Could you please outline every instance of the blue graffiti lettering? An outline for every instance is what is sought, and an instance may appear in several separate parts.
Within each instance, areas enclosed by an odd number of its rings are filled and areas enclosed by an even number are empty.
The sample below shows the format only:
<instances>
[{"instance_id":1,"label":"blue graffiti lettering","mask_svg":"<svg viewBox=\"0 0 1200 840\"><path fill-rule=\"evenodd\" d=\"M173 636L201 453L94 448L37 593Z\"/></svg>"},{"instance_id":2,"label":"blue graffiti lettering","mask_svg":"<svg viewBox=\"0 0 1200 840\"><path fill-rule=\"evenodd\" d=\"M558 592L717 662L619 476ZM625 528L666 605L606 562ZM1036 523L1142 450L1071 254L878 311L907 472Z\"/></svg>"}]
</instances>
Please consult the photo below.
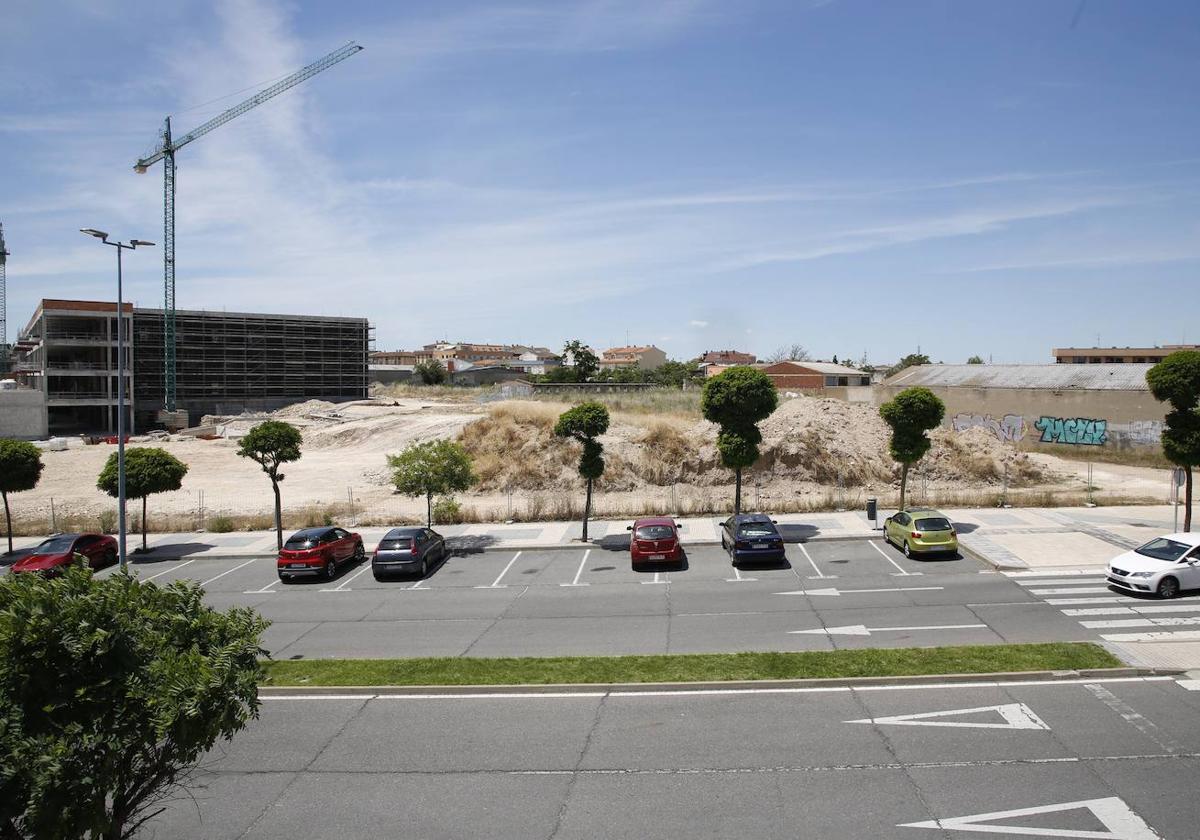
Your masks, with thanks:
<instances>
[{"instance_id":1,"label":"blue graffiti lettering","mask_svg":"<svg viewBox=\"0 0 1200 840\"><path fill-rule=\"evenodd\" d=\"M1044 416L1035 422L1035 426L1041 433L1040 442L1054 442L1075 445L1102 446L1107 442L1107 420L1080 418L1059 418Z\"/></svg>"}]
</instances>

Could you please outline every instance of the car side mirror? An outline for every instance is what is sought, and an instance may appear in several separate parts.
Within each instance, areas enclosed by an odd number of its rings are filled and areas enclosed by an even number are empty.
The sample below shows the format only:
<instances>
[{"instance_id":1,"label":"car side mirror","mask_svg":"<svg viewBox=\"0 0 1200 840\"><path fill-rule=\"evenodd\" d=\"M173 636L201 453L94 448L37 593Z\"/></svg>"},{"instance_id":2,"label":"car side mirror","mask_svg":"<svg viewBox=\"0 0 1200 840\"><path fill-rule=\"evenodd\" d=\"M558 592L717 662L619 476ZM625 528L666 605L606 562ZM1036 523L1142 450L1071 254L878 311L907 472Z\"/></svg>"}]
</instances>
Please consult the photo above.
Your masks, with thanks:
<instances>
[{"instance_id":1,"label":"car side mirror","mask_svg":"<svg viewBox=\"0 0 1200 840\"><path fill-rule=\"evenodd\" d=\"M772 524L778 524L778 521L776 520L771 520Z\"/></svg>"},{"instance_id":2,"label":"car side mirror","mask_svg":"<svg viewBox=\"0 0 1200 840\"><path fill-rule=\"evenodd\" d=\"M632 526L627 526L626 529L627 531L631 531L633 530Z\"/></svg>"}]
</instances>

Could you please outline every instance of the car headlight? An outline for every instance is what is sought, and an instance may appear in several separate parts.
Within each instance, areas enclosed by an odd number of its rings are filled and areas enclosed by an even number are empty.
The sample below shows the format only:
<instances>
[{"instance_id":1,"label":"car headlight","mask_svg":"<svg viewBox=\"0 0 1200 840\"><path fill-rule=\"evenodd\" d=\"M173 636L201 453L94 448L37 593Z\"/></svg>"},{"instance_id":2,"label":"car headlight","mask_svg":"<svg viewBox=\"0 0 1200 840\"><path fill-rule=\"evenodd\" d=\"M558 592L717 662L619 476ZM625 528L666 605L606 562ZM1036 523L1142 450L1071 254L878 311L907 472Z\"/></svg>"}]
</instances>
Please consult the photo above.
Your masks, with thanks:
<instances>
[{"instance_id":1,"label":"car headlight","mask_svg":"<svg viewBox=\"0 0 1200 840\"><path fill-rule=\"evenodd\" d=\"M1155 572L1143 571L1138 572L1133 572L1128 574L1127 577L1134 578L1149 578L1154 576Z\"/></svg>"}]
</instances>

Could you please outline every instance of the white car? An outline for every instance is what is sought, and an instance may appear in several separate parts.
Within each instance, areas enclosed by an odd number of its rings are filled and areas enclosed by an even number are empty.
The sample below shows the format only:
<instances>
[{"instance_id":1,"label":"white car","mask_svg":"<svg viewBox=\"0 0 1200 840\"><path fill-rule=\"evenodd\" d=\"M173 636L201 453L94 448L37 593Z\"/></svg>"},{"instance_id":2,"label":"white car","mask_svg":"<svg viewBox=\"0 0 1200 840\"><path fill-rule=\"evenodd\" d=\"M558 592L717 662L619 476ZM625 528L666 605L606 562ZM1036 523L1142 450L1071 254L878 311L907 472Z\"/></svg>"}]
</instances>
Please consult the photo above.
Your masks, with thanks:
<instances>
[{"instance_id":1,"label":"white car","mask_svg":"<svg viewBox=\"0 0 1200 840\"><path fill-rule=\"evenodd\" d=\"M1175 598L1183 590L1200 589L1200 533L1177 533L1156 538L1134 550L1120 555L1108 564L1107 583L1127 591L1147 594L1153 593L1163 598Z\"/></svg>"}]
</instances>

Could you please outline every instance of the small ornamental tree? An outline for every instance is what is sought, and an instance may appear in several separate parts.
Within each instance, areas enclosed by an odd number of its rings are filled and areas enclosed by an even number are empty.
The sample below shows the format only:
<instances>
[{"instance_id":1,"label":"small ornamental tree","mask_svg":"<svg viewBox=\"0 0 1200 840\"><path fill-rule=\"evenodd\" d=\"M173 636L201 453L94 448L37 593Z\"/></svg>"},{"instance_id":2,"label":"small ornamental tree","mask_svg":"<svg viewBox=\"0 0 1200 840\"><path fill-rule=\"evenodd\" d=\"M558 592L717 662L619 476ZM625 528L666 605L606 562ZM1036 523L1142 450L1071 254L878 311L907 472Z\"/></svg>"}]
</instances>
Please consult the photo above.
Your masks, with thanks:
<instances>
[{"instance_id":1,"label":"small ornamental tree","mask_svg":"<svg viewBox=\"0 0 1200 840\"><path fill-rule=\"evenodd\" d=\"M1193 493L1194 487L1193 468L1200 465L1200 351L1182 350L1171 353L1147 372L1146 379L1152 394L1157 400L1169 403L1173 409L1166 415L1162 441L1163 452L1167 459L1183 468L1185 475L1185 509L1183 530L1188 533L1191 529Z\"/></svg>"},{"instance_id":2,"label":"small ornamental tree","mask_svg":"<svg viewBox=\"0 0 1200 840\"><path fill-rule=\"evenodd\" d=\"M447 377L447 370L440 360L434 359L429 359L414 366L413 372L421 381L424 385L436 385L444 383Z\"/></svg>"},{"instance_id":3,"label":"small ornamental tree","mask_svg":"<svg viewBox=\"0 0 1200 840\"><path fill-rule=\"evenodd\" d=\"M895 398L880 407L880 414L892 429L892 436L889 447L891 456L901 464L901 481L899 507L904 510L905 504L908 472L911 466L921 459L932 446L926 432L940 425L944 417L946 407L939 398L926 388L914 387L900 392Z\"/></svg>"},{"instance_id":4,"label":"small ornamental tree","mask_svg":"<svg viewBox=\"0 0 1200 840\"><path fill-rule=\"evenodd\" d=\"M297 428L285 422L269 420L252 427L241 440L237 455L251 459L258 463L271 480L274 497L274 514L277 537L277 550L283 550L281 497L279 483L286 477L279 470L284 463L293 462L301 457L302 436Z\"/></svg>"},{"instance_id":5,"label":"small ornamental tree","mask_svg":"<svg viewBox=\"0 0 1200 840\"><path fill-rule=\"evenodd\" d=\"M574 439L583 445L578 468L579 473L586 481L586 495L582 527L582 541L588 541L588 520L590 515L594 481L600 478L604 473L603 445L596 439L607 431L610 420L607 408L602 404L595 402L584 402L569 409L560 415L554 428L554 434L558 437Z\"/></svg>"},{"instance_id":6,"label":"small ornamental tree","mask_svg":"<svg viewBox=\"0 0 1200 840\"><path fill-rule=\"evenodd\" d=\"M599 360L595 353L589 347L578 340L571 340L564 345L563 353L564 359L569 356L573 362L574 371L578 382L587 382L594 378L599 369Z\"/></svg>"},{"instance_id":7,"label":"small ornamental tree","mask_svg":"<svg viewBox=\"0 0 1200 840\"><path fill-rule=\"evenodd\" d=\"M220 740L228 740L259 714L260 638L268 623L246 607L220 612L204 604L198 584L178 581L164 588L122 574L95 580L87 568L73 565L60 576L9 575L0 581L0 836L8 840L87 838L114 840L131 837L163 808L157 805L183 785L196 762Z\"/></svg>"},{"instance_id":8,"label":"small ornamental tree","mask_svg":"<svg viewBox=\"0 0 1200 840\"><path fill-rule=\"evenodd\" d=\"M768 417L778 407L778 394L772 379L760 370L746 366L734 366L707 380L702 388L701 409L705 418L719 426L717 445L723 465L735 471L734 515L741 514L742 469L752 467L759 457L758 444L763 440L757 424Z\"/></svg>"},{"instance_id":9,"label":"small ornamental tree","mask_svg":"<svg viewBox=\"0 0 1200 840\"><path fill-rule=\"evenodd\" d=\"M966 364L971 365L983 365L984 361L981 356L977 355L973 355L967 360Z\"/></svg>"},{"instance_id":10,"label":"small ornamental tree","mask_svg":"<svg viewBox=\"0 0 1200 840\"><path fill-rule=\"evenodd\" d=\"M462 445L450 440L441 439L411 445L399 454L387 456L387 463L392 472L392 481L399 492L411 496L425 496L427 503L427 525L433 525L433 496L465 491L477 481L473 472L470 457Z\"/></svg>"},{"instance_id":11,"label":"small ornamental tree","mask_svg":"<svg viewBox=\"0 0 1200 840\"><path fill-rule=\"evenodd\" d=\"M40 450L30 442L8 439L0 439L0 494L3 498L9 554L13 552L11 518L8 498L8 494L30 490L38 484L43 468Z\"/></svg>"},{"instance_id":12,"label":"small ornamental tree","mask_svg":"<svg viewBox=\"0 0 1200 840\"><path fill-rule=\"evenodd\" d=\"M142 551L147 551L147 497L152 494L180 490L182 480L188 471L188 466L162 448L139 447L126 450L125 457L126 481L126 498L142 500L141 528L142 534ZM97 487L114 498L119 496L119 469L117 453L112 453L97 480Z\"/></svg>"}]
</instances>

